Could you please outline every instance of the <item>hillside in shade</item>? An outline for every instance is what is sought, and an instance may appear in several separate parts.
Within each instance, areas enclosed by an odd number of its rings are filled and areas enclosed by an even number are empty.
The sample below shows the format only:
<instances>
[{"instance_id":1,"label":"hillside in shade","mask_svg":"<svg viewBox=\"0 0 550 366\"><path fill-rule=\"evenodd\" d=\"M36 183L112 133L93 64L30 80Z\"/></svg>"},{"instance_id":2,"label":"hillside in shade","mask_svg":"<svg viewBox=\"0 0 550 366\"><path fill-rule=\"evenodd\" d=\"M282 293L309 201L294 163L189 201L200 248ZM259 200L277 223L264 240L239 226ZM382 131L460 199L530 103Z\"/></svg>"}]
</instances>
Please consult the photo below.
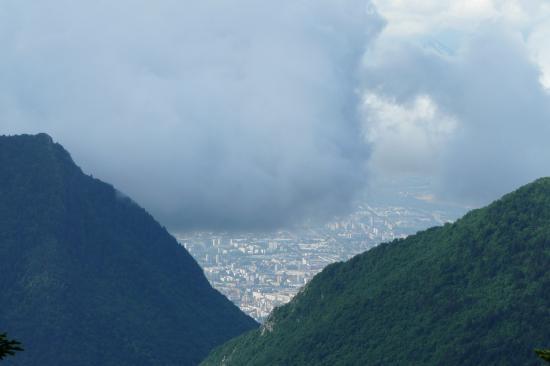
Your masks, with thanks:
<instances>
[{"instance_id":1,"label":"hillside in shade","mask_svg":"<svg viewBox=\"0 0 550 366\"><path fill-rule=\"evenodd\" d=\"M182 246L142 208L111 186L84 174L62 147L45 134L26 136L0 137L0 329L23 343L25 351L3 361L6 365L29 366L55 365L59 366L100 365L104 366L175 365L196 365L216 346L246 331L256 328L257 324L210 286L198 265Z\"/></svg>"},{"instance_id":2,"label":"hillside in shade","mask_svg":"<svg viewBox=\"0 0 550 366\"><path fill-rule=\"evenodd\" d=\"M472 211L455 223L427 230L404 239L381 245L346 262L330 265L310 282L290 303L275 310L263 326L231 341L213 351L203 365L493 365L538 365L542 362L532 350L550 346L550 178L544 178L525 186L482 209Z\"/></svg>"}]
</instances>

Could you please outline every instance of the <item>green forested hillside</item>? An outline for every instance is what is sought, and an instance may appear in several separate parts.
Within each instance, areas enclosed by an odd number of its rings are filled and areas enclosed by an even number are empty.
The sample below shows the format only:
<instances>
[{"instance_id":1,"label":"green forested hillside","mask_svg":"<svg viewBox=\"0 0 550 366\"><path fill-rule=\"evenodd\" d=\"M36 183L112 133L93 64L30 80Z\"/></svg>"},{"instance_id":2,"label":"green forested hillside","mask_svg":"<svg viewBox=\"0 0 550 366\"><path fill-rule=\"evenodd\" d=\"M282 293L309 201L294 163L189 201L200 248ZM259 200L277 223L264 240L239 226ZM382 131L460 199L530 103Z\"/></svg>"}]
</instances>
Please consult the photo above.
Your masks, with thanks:
<instances>
[{"instance_id":1,"label":"green forested hillside","mask_svg":"<svg viewBox=\"0 0 550 366\"><path fill-rule=\"evenodd\" d=\"M129 365L197 365L214 346L255 327L256 323L210 286L196 262L145 210L107 184L82 173L65 150L42 133L36 136L0 137L0 328L24 344L25 351L3 361L7 365L28 366Z\"/></svg>"},{"instance_id":2,"label":"green forested hillside","mask_svg":"<svg viewBox=\"0 0 550 366\"><path fill-rule=\"evenodd\" d=\"M212 352L203 365L500 365L540 365L542 361L534 355L533 349L547 347L550 343L550 179L545 178L528 185L484 208L473 211L455 223L421 232L408 238L381 245L344 263L330 265L312 280L292 302L275 310L265 325L231 341Z\"/></svg>"}]
</instances>

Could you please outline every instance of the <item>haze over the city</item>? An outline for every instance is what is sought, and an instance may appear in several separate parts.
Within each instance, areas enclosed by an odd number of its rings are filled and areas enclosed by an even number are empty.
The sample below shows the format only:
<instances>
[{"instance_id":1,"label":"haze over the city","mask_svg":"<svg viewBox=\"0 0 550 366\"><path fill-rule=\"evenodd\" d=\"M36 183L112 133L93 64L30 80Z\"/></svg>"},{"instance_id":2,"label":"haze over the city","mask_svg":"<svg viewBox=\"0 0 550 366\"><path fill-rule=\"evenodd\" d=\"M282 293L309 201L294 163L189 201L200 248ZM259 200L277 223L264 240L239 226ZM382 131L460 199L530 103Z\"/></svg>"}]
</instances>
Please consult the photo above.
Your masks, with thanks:
<instances>
[{"instance_id":1,"label":"haze over the city","mask_svg":"<svg viewBox=\"0 0 550 366\"><path fill-rule=\"evenodd\" d=\"M110 182L152 212L160 222L175 230L200 229L247 230L280 228L304 220L325 219L347 212L359 193L390 180L418 176L432 183L434 199L478 206L534 178L549 174L550 54L547 42L550 37L550 4L543 0L410 1L314 0L263 2L248 0L221 2L212 0L158 1L49 1L7 0L0 2L0 48L1 52L0 119L3 134L47 132L69 149L86 172Z\"/></svg>"}]
</instances>

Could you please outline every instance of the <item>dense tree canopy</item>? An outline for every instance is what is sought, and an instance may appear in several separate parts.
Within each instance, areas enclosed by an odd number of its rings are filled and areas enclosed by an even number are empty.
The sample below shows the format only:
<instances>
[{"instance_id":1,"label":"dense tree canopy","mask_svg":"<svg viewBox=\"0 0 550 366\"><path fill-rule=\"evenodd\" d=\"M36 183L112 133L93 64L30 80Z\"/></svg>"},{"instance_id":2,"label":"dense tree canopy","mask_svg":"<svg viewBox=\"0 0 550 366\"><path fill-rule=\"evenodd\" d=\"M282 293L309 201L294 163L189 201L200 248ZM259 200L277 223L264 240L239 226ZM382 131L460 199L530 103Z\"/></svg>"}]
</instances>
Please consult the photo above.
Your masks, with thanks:
<instances>
[{"instance_id":1,"label":"dense tree canopy","mask_svg":"<svg viewBox=\"0 0 550 366\"><path fill-rule=\"evenodd\" d=\"M549 364L550 362L550 349L546 349L542 350L537 349L535 351L539 357L548 362Z\"/></svg>"},{"instance_id":2,"label":"dense tree canopy","mask_svg":"<svg viewBox=\"0 0 550 366\"><path fill-rule=\"evenodd\" d=\"M1 360L8 356L13 356L17 352L24 351L20 342L15 340L9 339L6 333L0 333L0 360Z\"/></svg>"}]
</instances>

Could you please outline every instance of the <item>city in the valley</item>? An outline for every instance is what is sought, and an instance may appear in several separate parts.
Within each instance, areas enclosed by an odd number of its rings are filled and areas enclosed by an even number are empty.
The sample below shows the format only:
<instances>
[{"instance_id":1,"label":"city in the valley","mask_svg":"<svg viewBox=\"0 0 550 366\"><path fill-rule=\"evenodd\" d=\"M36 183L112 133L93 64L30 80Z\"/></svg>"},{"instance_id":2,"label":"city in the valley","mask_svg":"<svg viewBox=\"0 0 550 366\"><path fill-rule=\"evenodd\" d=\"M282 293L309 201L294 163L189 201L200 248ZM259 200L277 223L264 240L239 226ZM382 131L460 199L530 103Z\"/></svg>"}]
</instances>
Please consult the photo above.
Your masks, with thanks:
<instances>
[{"instance_id":1,"label":"city in the valley","mask_svg":"<svg viewBox=\"0 0 550 366\"><path fill-rule=\"evenodd\" d=\"M448 205L435 204L419 192L400 192L396 205L359 203L349 216L337 218L323 226L308 226L290 231L278 231L271 233L249 233L245 234L200 232L175 234L180 243L191 253L204 270L206 276L213 286L229 298L245 312L260 322L266 319L273 308L286 303L316 274L330 263L346 260L380 243L403 237L434 225L440 225L453 220L465 211L464 209Z\"/></svg>"}]
</instances>

